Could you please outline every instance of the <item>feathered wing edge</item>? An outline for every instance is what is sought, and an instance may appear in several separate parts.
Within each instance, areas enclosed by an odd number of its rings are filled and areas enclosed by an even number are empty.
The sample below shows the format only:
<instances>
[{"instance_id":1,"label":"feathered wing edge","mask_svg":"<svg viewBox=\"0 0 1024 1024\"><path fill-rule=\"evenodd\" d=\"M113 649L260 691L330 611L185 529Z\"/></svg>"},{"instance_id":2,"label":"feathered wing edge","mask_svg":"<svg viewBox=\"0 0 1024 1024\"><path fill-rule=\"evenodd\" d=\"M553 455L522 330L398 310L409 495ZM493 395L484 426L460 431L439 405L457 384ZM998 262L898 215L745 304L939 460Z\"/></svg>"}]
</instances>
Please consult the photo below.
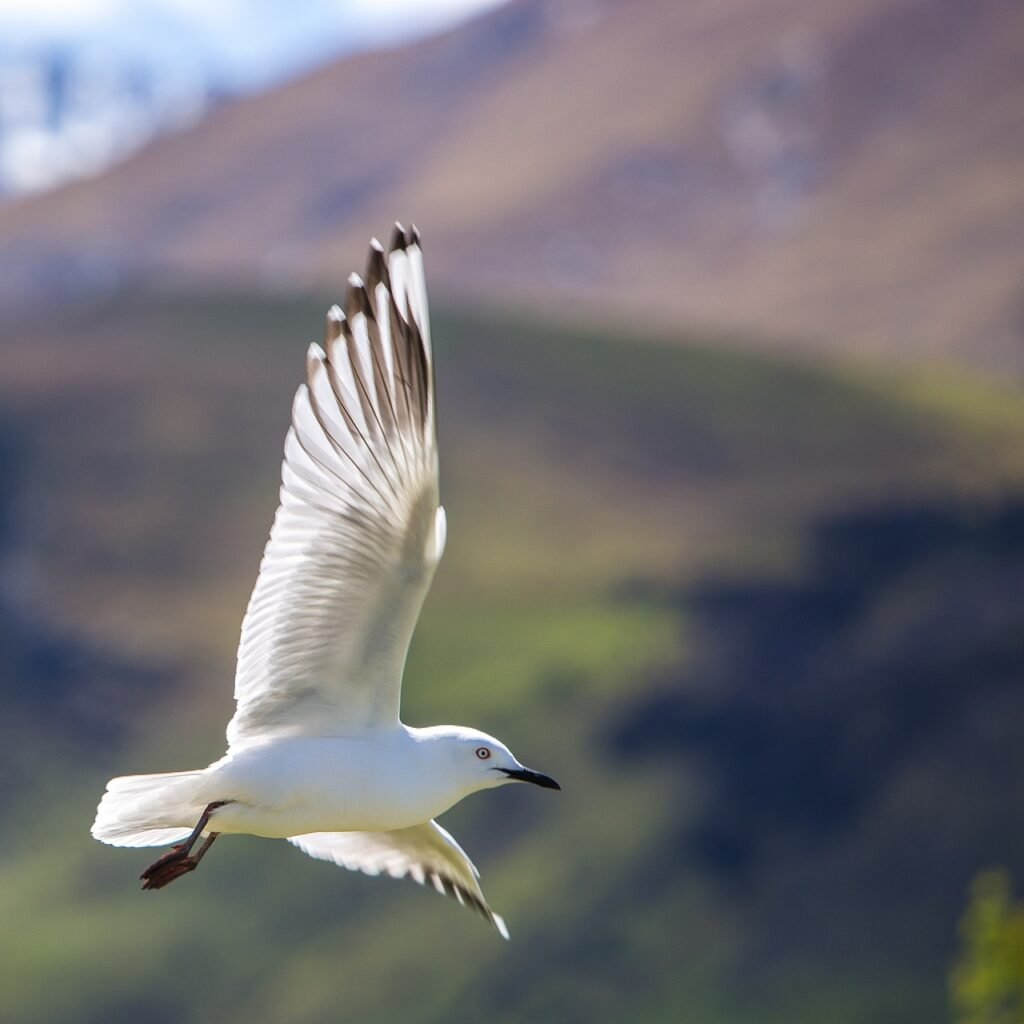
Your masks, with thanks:
<instances>
[{"instance_id":1,"label":"feathered wing edge","mask_svg":"<svg viewBox=\"0 0 1024 1024\"><path fill-rule=\"evenodd\" d=\"M375 239L371 244L364 280L351 274L343 308L328 310L323 346L312 345L307 356L307 379L296 394L282 469L281 502L242 627L235 686L238 708L227 733L231 744L273 729L290 729L329 710L354 728L397 717L402 665L419 610L444 547L445 521L438 503L434 387L426 290L418 230L396 225L387 254ZM388 679L388 686L340 693L324 680ZM361 660L369 630L392 636L390 647L372 646L373 666ZM368 615L379 600L390 606L386 632Z\"/></svg>"},{"instance_id":2,"label":"feathered wing edge","mask_svg":"<svg viewBox=\"0 0 1024 1024\"><path fill-rule=\"evenodd\" d=\"M395 831L375 833L365 832L314 833L292 837L287 840L309 856L373 876L384 874L394 878L411 878L422 886L430 885L438 892L475 911L492 925L504 939L509 940L509 932L502 917L493 912L485 898L478 881L479 873L464 851L449 833L433 820L421 825Z\"/></svg>"}]
</instances>

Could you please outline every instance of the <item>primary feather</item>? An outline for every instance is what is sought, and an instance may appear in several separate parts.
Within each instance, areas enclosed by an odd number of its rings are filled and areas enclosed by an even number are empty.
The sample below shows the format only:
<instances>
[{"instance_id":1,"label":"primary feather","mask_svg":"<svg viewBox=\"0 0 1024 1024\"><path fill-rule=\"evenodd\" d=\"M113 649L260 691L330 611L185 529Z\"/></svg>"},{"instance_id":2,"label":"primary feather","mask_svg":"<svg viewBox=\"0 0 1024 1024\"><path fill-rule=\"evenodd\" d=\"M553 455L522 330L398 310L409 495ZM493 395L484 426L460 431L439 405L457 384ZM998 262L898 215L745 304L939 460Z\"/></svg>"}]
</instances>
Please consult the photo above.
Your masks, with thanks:
<instances>
[{"instance_id":1,"label":"primary feather","mask_svg":"<svg viewBox=\"0 0 1024 1024\"><path fill-rule=\"evenodd\" d=\"M418 826L387 832L316 833L292 837L288 841L314 858L330 861L340 866L372 875L385 874L394 878L410 878L422 885L429 885L475 911L489 921L504 938L510 937L504 920L491 910L479 885L477 869L453 837L433 820Z\"/></svg>"}]
</instances>

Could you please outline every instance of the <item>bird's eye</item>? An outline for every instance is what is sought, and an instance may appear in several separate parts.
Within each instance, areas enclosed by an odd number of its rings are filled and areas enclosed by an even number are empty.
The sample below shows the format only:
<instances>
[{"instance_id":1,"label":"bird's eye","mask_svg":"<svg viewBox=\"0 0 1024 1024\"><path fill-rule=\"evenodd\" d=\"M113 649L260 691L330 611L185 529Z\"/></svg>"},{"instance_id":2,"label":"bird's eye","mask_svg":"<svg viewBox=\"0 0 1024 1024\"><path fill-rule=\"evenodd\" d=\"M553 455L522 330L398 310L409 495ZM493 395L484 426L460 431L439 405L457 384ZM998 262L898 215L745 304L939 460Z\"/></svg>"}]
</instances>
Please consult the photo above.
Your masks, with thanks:
<instances>
[{"instance_id":1,"label":"bird's eye","mask_svg":"<svg viewBox=\"0 0 1024 1024\"><path fill-rule=\"evenodd\" d=\"M491 756L491 752L489 748L483 746L476 749L475 753L477 758L483 760L489 759Z\"/></svg>"}]
</instances>

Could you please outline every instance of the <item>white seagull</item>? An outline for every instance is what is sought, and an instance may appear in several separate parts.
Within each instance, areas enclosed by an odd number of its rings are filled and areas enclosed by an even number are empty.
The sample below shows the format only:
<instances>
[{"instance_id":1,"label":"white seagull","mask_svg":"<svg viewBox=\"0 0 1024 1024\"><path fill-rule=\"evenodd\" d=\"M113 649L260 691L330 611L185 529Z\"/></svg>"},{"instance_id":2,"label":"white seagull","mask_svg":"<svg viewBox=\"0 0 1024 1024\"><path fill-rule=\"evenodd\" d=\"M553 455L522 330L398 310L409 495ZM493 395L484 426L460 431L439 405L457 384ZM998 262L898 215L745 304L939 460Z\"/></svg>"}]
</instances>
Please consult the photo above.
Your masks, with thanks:
<instances>
[{"instance_id":1,"label":"white seagull","mask_svg":"<svg viewBox=\"0 0 1024 1024\"><path fill-rule=\"evenodd\" d=\"M414 626L445 544L446 520L439 498L433 369L419 232L396 226L388 253L373 239L364 283L355 273L349 278L344 311L335 306L327 314L325 344L308 349L306 383L298 388L285 445L280 503L241 630L235 681L236 712L228 725L226 756L203 770L113 778L107 785L91 833L110 845L135 847L177 844L142 874L143 889L159 889L194 869L220 834L245 834L286 839L308 855L373 875L408 876L478 911L507 939L505 922L490 909L478 882L479 873L456 841L433 819L471 793L519 780L559 790L553 778L524 767L503 743L480 731L462 726L406 727L399 719L401 679Z\"/></svg>"}]
</instances>

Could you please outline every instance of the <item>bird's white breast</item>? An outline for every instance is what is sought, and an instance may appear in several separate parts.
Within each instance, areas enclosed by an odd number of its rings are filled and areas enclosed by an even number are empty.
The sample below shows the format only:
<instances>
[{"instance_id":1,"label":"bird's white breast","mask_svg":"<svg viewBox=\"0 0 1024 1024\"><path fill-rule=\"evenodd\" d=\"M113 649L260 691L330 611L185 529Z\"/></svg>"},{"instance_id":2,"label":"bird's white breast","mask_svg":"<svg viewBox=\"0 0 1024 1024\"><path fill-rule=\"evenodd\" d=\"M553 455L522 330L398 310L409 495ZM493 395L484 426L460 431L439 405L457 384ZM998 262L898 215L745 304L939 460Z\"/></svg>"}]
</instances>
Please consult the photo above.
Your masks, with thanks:
<instances>
[{"instance_id":1,"label":"bird's white breast","mask_svg":"<svg viewBox=\"0 0 1024 1024\"><path fill-rule=\"evenodd\" d=\"M217 811L212 825L221 833L244 833L276 838L325 831L388 831L420 824L443 812L465 794L455 790L429 746L414 741L402 726L394 730L376 731L355 737L289 738L241 748L210 768L202 786L202 800L229 802Z\"/></svg>"}]
</instances>

